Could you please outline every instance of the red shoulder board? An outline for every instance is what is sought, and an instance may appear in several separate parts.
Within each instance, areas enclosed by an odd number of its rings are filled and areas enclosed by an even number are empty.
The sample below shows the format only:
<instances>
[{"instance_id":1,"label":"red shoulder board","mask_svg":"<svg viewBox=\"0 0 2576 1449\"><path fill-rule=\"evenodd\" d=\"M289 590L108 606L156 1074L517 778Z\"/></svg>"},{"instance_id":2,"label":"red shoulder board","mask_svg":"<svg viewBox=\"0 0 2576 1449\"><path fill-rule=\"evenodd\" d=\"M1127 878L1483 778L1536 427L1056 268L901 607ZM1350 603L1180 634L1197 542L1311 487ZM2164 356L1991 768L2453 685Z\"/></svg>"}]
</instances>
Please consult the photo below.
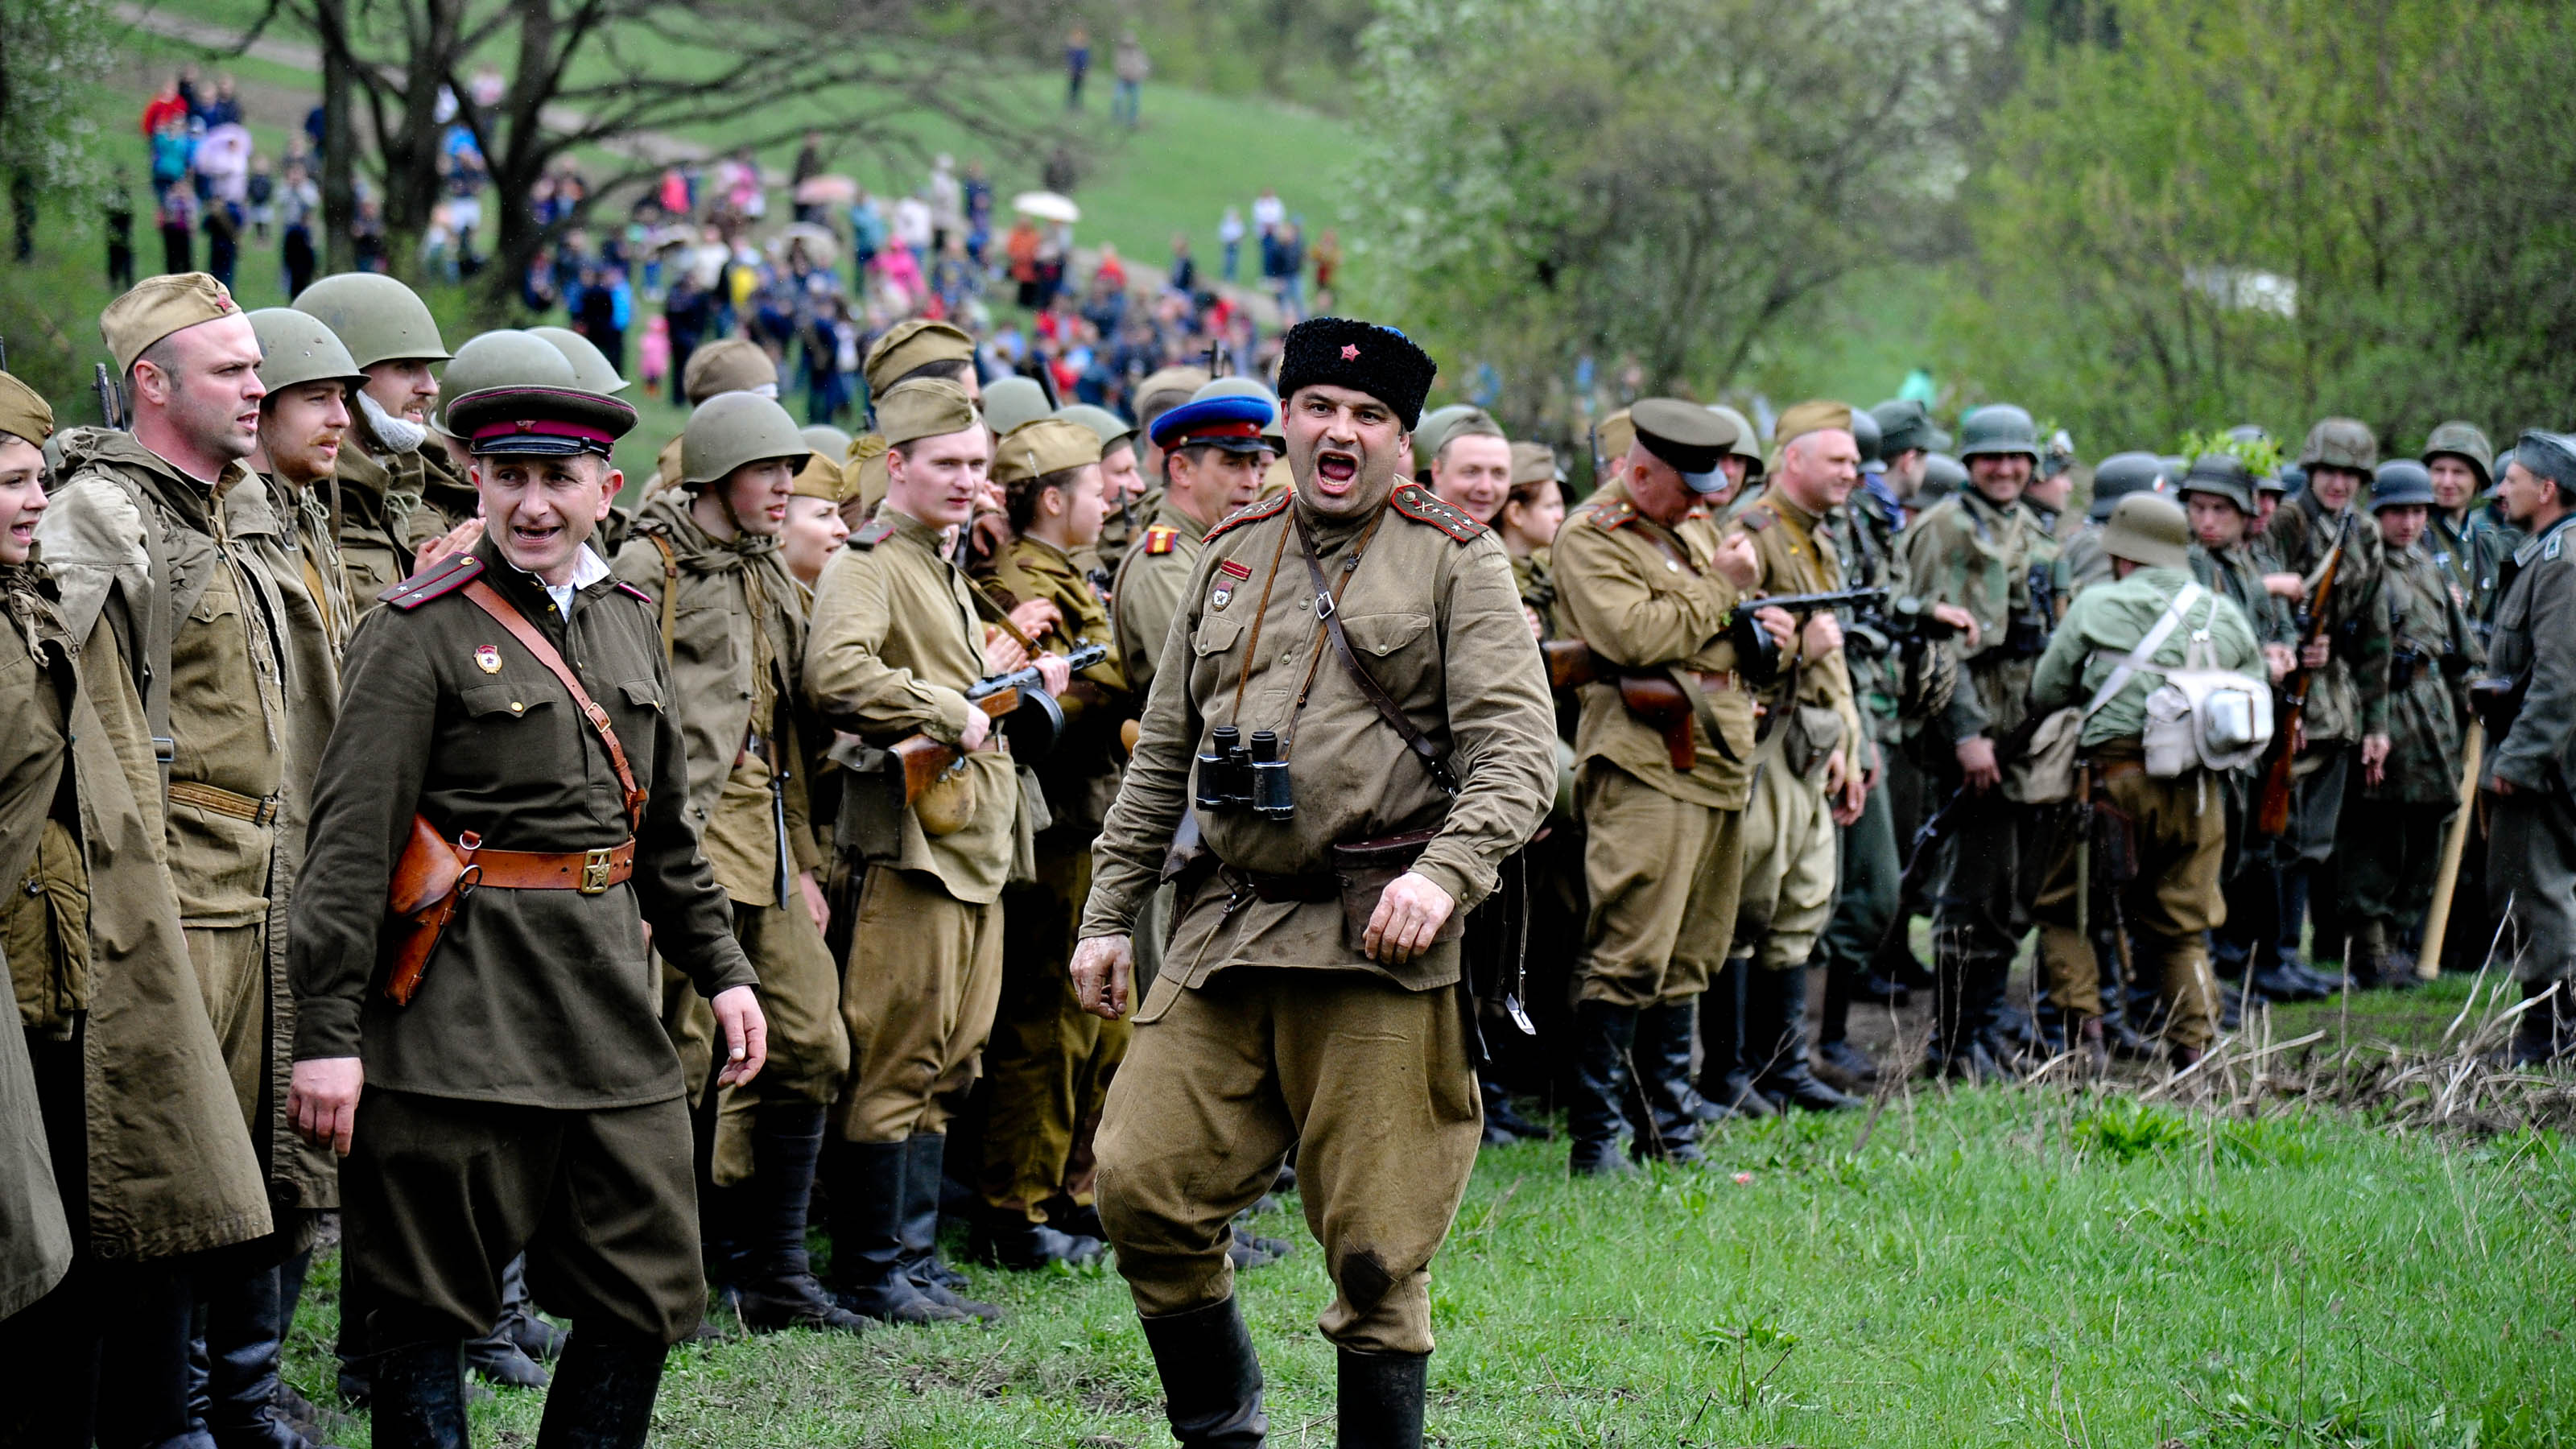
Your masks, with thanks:
<instances>
[{"instance_id":1,"label":"red shoulder board","mask_svg":"<svg viewBox=\"0 0 2576 1449\"><path fill-rule=\"evenodd\" d=\"M1394 510L1405 517L1435 528L1460 543L1470 542L1486 533L1486 527L1459 509L1441 500L1418 484L1407 484L1397 489L1390 500Z\"/></svg>"},{"instance_id":2,"label":"red shoulder board","mask_svg":"<svg viewBox=\"0 0 2576 1449\"><path fill-rule=\"evenodd\" d=\"M630 584L621 581L616 584L616 589L648 605L658 607L658 602L650 595Z\"/></svg>"},{"instance_id":3,"label":"red shoulder board","mask_svg":"<svg viewBox=\"0 0 2576 1449\"><path fill-rule=\"evenodd\" d=\"M1740 525L1751 531L1758 532L1768 528L1776 521L1775 517L1766 505L1757 504L1739 516Z\"/></svg>"},{"instance_id":4,"label":"red shoulder board","mask_svg":"<svg viewBox=\"0 0 2576 1449\"><path fill-rule=\"evenodd\" d=\"M1580 505L1578 511L1588 514L1597 526L1606 532L1616 530L1637 516L1631 504L1624 498Z\"/></svg>"},{"instance_id":5,"label":"red shoulder board","mask_svg":"<svg viewBox=\"0 0 2576 1449\"><path fill-rule=\"evenodd\" d=\"M1146 531L1144 537L1145 552L1149 555L1158 556L1169 554L1173 550L1178 530L1168 525L1152 525Z\"/></svg>"},{"instance_id":6,"label":"red shoulder board","mask_svg":"<svg viewBox=\"0 0 2576 1449\"><path fill-rule=\"evenodd\" d=\"M894 535L897 526L892 519L881 514L851 534L848 541L850 545L864 550L871 549Z\"/></svg>"},{"instance_id":7,"label":"red shoulder board","mask_svg":"<svg viewBox=\"0 0 2576 1449\"><path fill-rule=\"evenodd\" d=\"M484 565L471 553L460 552L451 555L426 571L388 589L380 597L380 601L406 612L416 609L430 601L460 589L484 573Z\"/></svg>"},{"instance_id":8,"label":"red shoulder board","mask_svg":"<svg viewBox=\"0 0 2576 1449\"><path fill-rule=\"evenodd\" d=\"M1276 515L1287 506L1291 494L1284 492L1268 500L1257 501L1218 523L1206 536L1205 542L1212 544L1221 534L1244 524L1261 520Z\"/></svg>"}]
</instances>

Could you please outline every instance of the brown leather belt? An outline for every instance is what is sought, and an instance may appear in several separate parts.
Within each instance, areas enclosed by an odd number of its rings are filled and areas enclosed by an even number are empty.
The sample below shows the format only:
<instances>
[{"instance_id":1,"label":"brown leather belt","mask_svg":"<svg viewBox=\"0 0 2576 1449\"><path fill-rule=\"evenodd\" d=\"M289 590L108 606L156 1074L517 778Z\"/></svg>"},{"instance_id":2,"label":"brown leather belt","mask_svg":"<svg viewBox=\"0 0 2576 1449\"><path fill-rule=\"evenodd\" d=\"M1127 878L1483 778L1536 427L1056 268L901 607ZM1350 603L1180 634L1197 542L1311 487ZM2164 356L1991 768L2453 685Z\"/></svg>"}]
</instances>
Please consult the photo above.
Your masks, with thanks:
<instances>
[{"instance_id":1,"label":"brown leather belt","mask_svg":"<svg viewBox=\"0 0 2576 1449\"><path fill-rule=\"evenodd\" d=\"M1737 671L1728 671L1706 672L1692 671L1701 691L1706 694L1735 692L1743 688Z\"/></svg>"},{"instance_id":2,"label":"brown leather belt","mask_svg":"<svg viewBox=\"0 0 2576 1449\"><path fill-rule=\"evenodd\" d=\"M615 847L572 852L528 852L474 848L465 852L466 868L465 880L473 886L509 889L568 889L594 896L632 878L637 843L631 838Z\"/></svg>"},{"instance_id":3,"label":"brown leather belt","mask_svg":"<svg viewBox=\"0 0 2576 1449\"><path fill-rule=\"evenodd\" d=\"M1237 894L1249 894L1267 904L1334 901L1341 897L1340 878L1331 872L1300 874L1276 874L1243 870L1227 865L1220 872Z\"/></svg>"},{"instance_id":4,"label":"brown leather belt","mask_svg":"<svg viewBox=\"0 0 2576 1449\"><path fill-rule=\"evenodd\" d=\"M263 826L275 824L280 811L283 796L253 797L192 781L172 781L168 787L168 798L175 803L186 803L211 812Z\"/></svg>"}]
</instances>

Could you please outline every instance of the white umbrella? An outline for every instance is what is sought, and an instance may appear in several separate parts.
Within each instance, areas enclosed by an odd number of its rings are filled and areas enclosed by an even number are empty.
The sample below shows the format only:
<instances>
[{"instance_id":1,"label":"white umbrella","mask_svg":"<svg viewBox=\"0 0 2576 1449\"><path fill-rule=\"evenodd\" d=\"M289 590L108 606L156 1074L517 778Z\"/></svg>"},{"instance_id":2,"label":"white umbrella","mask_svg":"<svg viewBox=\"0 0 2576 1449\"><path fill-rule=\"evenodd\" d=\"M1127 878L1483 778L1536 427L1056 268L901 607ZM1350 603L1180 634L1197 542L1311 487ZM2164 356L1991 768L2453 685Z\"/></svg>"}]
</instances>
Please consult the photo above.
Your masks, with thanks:
<instances>
[{"instance_id":1,"label":"white umbrella","mask_svg":"<svg viewBox=\"0 0 2576 1449\"><path fill-rule=\"evenodd\" d=\"M1081 217L1080 207L1070 198L1051 191L1035 191L1018 194L1011 203L1014 210L1038 219L1068 224L1077 223Z\"/></svg>"},{"instance_id":2,"label":"white umbrella","mask_svg":"<svg viewBox=\"0 0 2576 1449\"><path fill-rule=\"evenodd\" d=\"M814 223L795 223L783 229L779 235L782 252L802 242L808 262L821 266L832 266L838 254L838 239L830 229Z\"/></svg>"},{"instance_id":3,"label":"white umbrella","mask_svg":"<svg viewBox=\"0 0 2576 1449\"><path fill-rule=\"evenodd\" d=\"M809 205L826 204L851 204L857 199L860 188L855 178L838 174L826 174L811 177L796 186L792 197L796 203Z\"/></svg>"}]
</instances>

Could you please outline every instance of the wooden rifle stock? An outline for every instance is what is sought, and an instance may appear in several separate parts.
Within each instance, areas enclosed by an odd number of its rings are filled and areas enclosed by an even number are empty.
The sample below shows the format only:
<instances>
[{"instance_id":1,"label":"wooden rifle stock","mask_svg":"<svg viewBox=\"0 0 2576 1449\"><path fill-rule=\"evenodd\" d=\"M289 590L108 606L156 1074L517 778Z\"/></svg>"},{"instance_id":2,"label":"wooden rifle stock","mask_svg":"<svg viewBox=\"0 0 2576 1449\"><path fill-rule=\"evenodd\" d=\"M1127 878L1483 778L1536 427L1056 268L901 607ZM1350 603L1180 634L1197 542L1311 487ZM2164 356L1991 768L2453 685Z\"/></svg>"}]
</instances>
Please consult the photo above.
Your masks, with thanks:
<instances>
[{"instance_id":1,"label":"wooden rifle stock","mask_svg":"<svg viewBox=\"0 0 2576 1449\"><path fill-rule=\"evenodd\" d=\"M905 805L912 805L927 788L963 757L963 752L953 746L939 742L926 734L917 734L897 742L888 751L901 765ZM970 699L970 704L995 720L1006 718L1019 707L1019 691L1014 687Z\"/></svg>"},{"instance_id":2,"label":"wooden rifle stock","mask_svg":"<svg viewBox=\"0 0 2576 1449\"><path fill-rule=\"evenodd\" d=\"M1595 659L1586 643L1579 639L1552 639L1541 642L1540 647L1551 689L1569 689L1593 682L1597 676Z\"/></svg>"},{"instance_id":3,"label":"wooden rifle stock","mask_svg":"<svg viewBox=\"0 0 2576 1449\"><path fill-rule=\"evenodd\" d=\"M2291 676L2286 688L2282 716L2254 813L2254 830L2264 836L2279 836L2288 830L2293 787L2296 745L2314 672L2302 664ZM2354 518L2347 511L2338 540L2323 565L2309 607L2310 625L2301 638L2301 655L2310 644L2325 638L2330 627L2328 604L2349 542Z\"/></svg>"},{"instance_id":4,"label":"wooden rifle stock","mask_svg":"<svg viewBox=\"0 0 2576 1449\"><path fill-rule=\"evenodd\" d=\"M1688 771L1695 765L1696 753L1693 733L1694 703L1666 672L1605 669L1583 640L1562 639L1543 641L1541 647L1551 689L1566 689L1597 682L1614 683L1627 710L1662 734L1669 759L1675 770Z\"/></svg>"}]
</instances>

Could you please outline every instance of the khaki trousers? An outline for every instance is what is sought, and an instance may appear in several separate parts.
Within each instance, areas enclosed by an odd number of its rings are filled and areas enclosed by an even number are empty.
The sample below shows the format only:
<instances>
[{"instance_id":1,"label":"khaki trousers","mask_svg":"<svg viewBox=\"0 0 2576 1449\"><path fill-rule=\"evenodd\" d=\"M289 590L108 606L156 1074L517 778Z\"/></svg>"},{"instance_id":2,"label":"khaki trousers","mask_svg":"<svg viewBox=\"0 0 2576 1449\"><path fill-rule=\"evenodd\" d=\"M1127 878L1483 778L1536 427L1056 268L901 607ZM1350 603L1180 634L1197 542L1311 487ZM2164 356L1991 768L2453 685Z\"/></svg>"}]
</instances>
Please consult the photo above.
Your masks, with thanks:
<instances>
[{"instance_id":1,"label":"khaki trousers","mask_svg":"<svg viewBox=\"0 0 2576 1449\"><path fill-rule=\"evenodd\" d=\"M1003 906L959 902L932 876L874 864L866 868L842 981L841 1008L851 1047L851 1074L835 1113L834 1130L843 1141L896 1143L922 1132L944 1132L955 1103L973 1083L1000 996Z\"/></svg>"},{"instance_id":2,"label":"khaki trousers","mask_svg":"<svg viewBox=\"0 0 2576 1449\"><path fill-rule=\"evenodd\" d=\"M789 1101L829 1105L838 1099L849 1071L851 1050L840 1007L840 973L800 894L784 907L734 904L734 932L759 976L757 991L767 1027L768 1059L752 1083L722 1090L715 1136L712 1176L718 1186L734 1186L752 1176L750 1129L754 1109L762 1102ZM701 1005L706 1024L706 1043L696 1064L701 1085L714 1060L712 1007Z\"/></svg>"},{"instance_id":3,"label":"khaki trousers","mask_svg":"<svg viewBox=\"0 0 2576 1449\"><path fill-rule=\"evenodd\" d=\"M228 927L183 927L183 934L241 1110L255 1142L260 1141L258 1115L271 1041L267 928L263 923Z\"/></svg>"},{"instance_id":4,"label":"khaki trousers","mask_svg":"<svg viewBox=\"0 0 2576 1449\"><path fill-rule=\"evenodd\" d=\"M1584 866L1590 901L1586 949L1579 970L1579 997L1638 1009L1687 1002L1701 993L1727 958L1738 913L1744 814L1677 800L1603 760L1592 759L1578 767L1576 786L1586 827Z\"/></svg>"},{"instance_id":5,"label":"khaki trousers","mask_svg":"<svg viewBox=\"0 0 2576 1449\"><path fill-rule=\"evenodd\" d=\"M1230 1221L1266 1191L1290 1147L1297 1150L1302 1204L1337 1292L1318 1324L1326 1338L1358 1351L1420 1354L1433 1349L1427 1271L1463 1196L1481 1138L1482 1114L1455 987L1408 993L1367 972L1236 967L1189 991L1163 977L1137 1013L1134 1044L1109 1092L1099 1139L1099 1209L1141 1316L1155 1319L1223 1301L1234 1292Z\"/></svg>"},{"instance_id":6,"label":"khaki trousers","mask_svg":"<svg viewBox=\"0 0 2576 1449\"><path fill-rule=\"evenodd\" d=\"M2220 881L2227 827L2220 782L2196 771L2174 780L2157 780L2136 769L2108 780L2096 779L2093 872L2098 880L2109 868L2100 841L2125 816L2135 850L2135 876L2118 890L2121 911L2140 952L2137 969L2157 972L2168 1011L2167 1039L2175 1045L2204 1049L2216 1036L2216 990L2208 962L2204 935L2226 917ZM2077 926L2079 831L2058 830L2047 883L2034 902L2033 913L2040 923L2040 958L2050 1004L2071 1015L2087 1019L2101 1015L2098 963L2091 942ZM2094 911L2102 911L2103 892L2094 892Z\"/></svg>"},{"instance_id":7,"label":"khaki trousers","mask_svg":"<svg viewBox=\"0 0 2576 1449\"><path fill-rule=\"evenodd\" d=\"M1756 752L1754 775L1742 830L1742 875L1734 927L1735 948L1765 970L1804 968L1832 914L1837 884L1837 833L1823 789L1821 767L1814 778L1795 775L1787 766L1783 744L1788 730L1777 728Z\"/></svg>"},{"instance_id":8,"label":"khaki trousers","mask_svg":"<svg viewBox=\"0 0 2576 1449\"><path fill-rule=\"evenodd\" d=\"M1088 845L1055 850L1042 838L1037 856L1038 882L1007 891L1000 1003L984 1058L986 1117L976 1190L988 1208L1043 1221L1042 1204L1059 1195L1081 1206L1095 1200L1095 1133L1106 1092L1129 1048L1134 1029L1131 1021L1108 1022L1081 1009L1069 973L1071 945L1092 876Z\"/></svg>"}]
</instances>

